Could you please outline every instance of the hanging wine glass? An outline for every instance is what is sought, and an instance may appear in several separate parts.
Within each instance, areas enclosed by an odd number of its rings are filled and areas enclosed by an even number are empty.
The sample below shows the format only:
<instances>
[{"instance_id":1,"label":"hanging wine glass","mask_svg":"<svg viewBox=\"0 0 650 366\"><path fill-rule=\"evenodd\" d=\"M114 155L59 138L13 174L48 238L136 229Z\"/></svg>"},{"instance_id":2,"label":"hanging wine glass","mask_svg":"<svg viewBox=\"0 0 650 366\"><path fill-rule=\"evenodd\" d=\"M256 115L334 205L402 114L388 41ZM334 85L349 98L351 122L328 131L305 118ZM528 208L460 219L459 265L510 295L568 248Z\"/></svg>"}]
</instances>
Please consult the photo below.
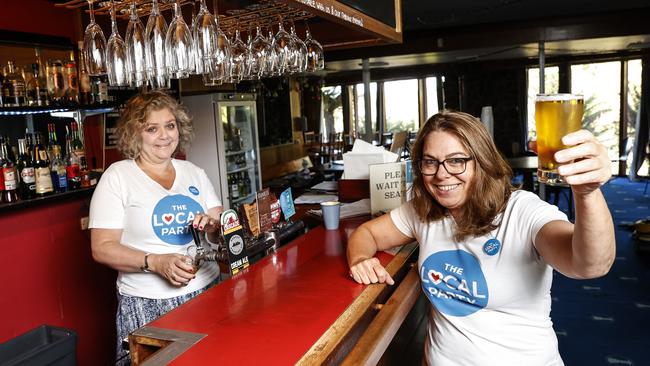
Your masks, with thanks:
<instances>
[{"instance_id":1,"label":"hanging wine glass","mask_svg":"<svg viewBox=\"0 0 650 366\"><path fill-rule=\"evenodd\" d=\"M153 89L165 88L169 88L169 79L166 66L165 38L168 30L166 22L159 9L157 0L153 0L153 5L147 23L145 32L146 36L146 61L149 81Z\"/></svg>"},{"instance_id":2,"label":"hanging wine glass","mask_svg":"<svg viewBox=\"0 0 650 366\"><path fill-rule=\"evenodd\" d=\"M273 27L269 26L268 31L268 37L266 38L267 46L267 59L266 66L264 70L264 76L270 76L270 77L279 75L278 68L278 56L275 50L275 40L273 34L272 28Z\"/></svg>"},{"instance_id":3,"label":"hanging wine glass","mask_svg":"<svg viewBox=\"0 0 650 366\"><path fill-rule=\"evenodd\" d=\"M166 57L168 72L171 78L176 78L180 79L189 77L189 73L193 72L194 60L192 56L193 41L188 27L183 18L180 6L179 0L174 3L174 18L170 24L165 40Z\"/></svg>"},{"instance_id":4,"label":"hanging wine glass","mask_svg":"<svg viewBox=\"0 0 650 366\"><path fill-rule=\"evenodd\" d=\"M204 74L205 72L204 63L207 58L212 57L214 50L216 31L217 26L214 18L208 9L205 0L200 0L200 6L199 11L193 22L192 28L194 45L195 67L196 74Z\"/></svg>"},{"instance_id":5,"label":"hanging wine glass","mask_svg":"<svg viewBox=\"0 0 650 366\"><path fill-rule=\"evenodd\" d=\"M306 36L305 41L305 45L307 50L306 57L306 71L311 72L324 69L324 54L322 45L316 40L312 38L307 22L305 22Z\"/></svg>"},{"instance_id":6,"label":"hanging wine glass","mask_svg":"<svg viewBox=\"0 0 650 366\"><path fill-rule=\"evenodd\" d=\"M106 74L106 60L105 56L106 48L106 41L101 27L95 22L93 6L94 0L88 0L90 18L90 22L85 30L84 37L84 48L83 50L86 62L86 66L88 73L92 76L94 76Z\"/></svg>"},{"instance_id":7,"label":"hanging wine glass","mask_svg":"<svg viewBox=\"0 0 650 366\"><path fill-rule=\"evenodd\" d=\"M247 32L247 41L245 42L246 50L244 60L244 67L242 79L245 80L252 80L255 78L255 74L251 74L251 64L250 66L251 61L250 56L251 56L252 36L252 30L249 25Z\"/></svg>"},{"instance_id":8,"label":"hanging wine glass","mask_svg":"<svg viewBox=\"0 0 650 366\"><path fill-rule=\"evenodd\" d=\"M112 32L107 43L106 50L106 61L109 85L114 86L127 86L129 82L128 77L129 72L128 65L126 45L121 37L117 28L117 24L115 16L115 11L114 2L111 0L110 12L111 20L111 26Z\"/></svg>"},{"instance_id":9,"label":"hanging wine glass","mask_svg":"<svg viewBox=\"0 0 650 366\"><path fill-rule=\"evenodd\" d=\"M286 73L290 70L290 64L292 56L292 44L294 41L290 34L284 30L282 20L280 20L279 25L279 29L274 38L274 48L276 55L276 69L278 74L282 75Z\"/></svg>"},{"instance_id":10,"label":"hanging wine glass","mask_svg":"<svg viewBox=\"0 0 650 366\"><path fill-rule=\"evenodd\" d=\"M266 39L262 35L261 29L258 24L256 27L256 34L251 43L249 48L248 63L248 74L256 78L262 77L266 73L268 51L269 45Z\"/></svg>"},{"instance_id":11,"label":"hanging wine glass","mask_svg":"<svg viewBox=\"0 0 650 366\"><path fill-rule=\"evenodd\" d=\"M135 0L131 3L130 12L130 20L127 28L126 35L127 59L130 72L129 73L129 85L136 87L141 87L147 84L146 50L147 49L145 29L138 16Z\"/></svg>"},{"instance_id":12,"label":"hanging wine glass","mask_svg":"<svg viewBox=\"0 0 650 366\"><path fill-rule=\"evenodd\" d=\"M204 61L205 73L203 74L204 84L210 86L220 85L230 77L230 67L231 47L230 42L225 34L219 26L219 22L217 9L215 0L214 8L216 27L216 36L214 40L213 53Z\"/></svg>"},{"instance_id":13,"label":"hanging wine glass","mask_svg":"<svg viewBox=\"0 0 650 366\"><path fill-rule=\"evenodd\" d=\"M230 71L230 80L235 83L237 83L241 81L243 77L244 73L247 50L246 46L240 37L240 33L239 29L236 29L234 38L231 46Z\"/></svg>"},{"instance_id":14,"label":"hanging wine glass","mask_svg":"<svg viewBox=\"0 0 650 366\"><path fill-rule=\"evenodd\" d=\"M306 59L307 49L303 41L296 35L295 26L292 20L290 28L290 34L292 38L290 45L291 54L289 62L289 73L300 73L305 71L306 67Z\"/></svg>"}]
</instances>

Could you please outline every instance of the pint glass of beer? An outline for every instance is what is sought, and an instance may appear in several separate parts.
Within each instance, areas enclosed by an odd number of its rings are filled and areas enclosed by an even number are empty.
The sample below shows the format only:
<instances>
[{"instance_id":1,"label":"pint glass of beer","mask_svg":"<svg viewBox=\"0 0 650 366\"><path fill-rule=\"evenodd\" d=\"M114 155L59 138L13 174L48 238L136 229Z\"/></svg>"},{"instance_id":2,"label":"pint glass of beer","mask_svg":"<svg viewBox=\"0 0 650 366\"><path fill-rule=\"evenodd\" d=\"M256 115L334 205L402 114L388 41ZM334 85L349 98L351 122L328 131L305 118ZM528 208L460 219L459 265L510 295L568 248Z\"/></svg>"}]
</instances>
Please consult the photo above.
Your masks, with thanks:
<instances>
[{"instance_id":1,"label":"pint glass of beer","mask_svg":"<svg viewBox=\"0 0 650 366\"><path fill-rule=\"evenodd\" d=\"M554 159L554 154L558 151L566 147L561 143L561 138L567 134L579 130L581 126L584 110L584 97L581 95L567 94L539 94L536 98L535 111L537 138L538 170L537 174L539 182L551 185L565 183L557 172L558 163Z\"/></svg>"}]
</instances>

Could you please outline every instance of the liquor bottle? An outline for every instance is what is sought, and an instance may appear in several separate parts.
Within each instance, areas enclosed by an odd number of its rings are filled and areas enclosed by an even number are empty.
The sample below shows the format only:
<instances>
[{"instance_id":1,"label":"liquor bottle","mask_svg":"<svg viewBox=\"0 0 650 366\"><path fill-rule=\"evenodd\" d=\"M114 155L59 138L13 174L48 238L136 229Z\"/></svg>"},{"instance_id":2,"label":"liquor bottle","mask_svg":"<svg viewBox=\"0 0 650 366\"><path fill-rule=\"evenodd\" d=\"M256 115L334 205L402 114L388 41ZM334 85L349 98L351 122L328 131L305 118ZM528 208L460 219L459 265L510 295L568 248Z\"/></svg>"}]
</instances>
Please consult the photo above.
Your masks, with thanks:
<instances>
[{"instance_id":1,"label":"liquor bottle","mask_svg":"<svg viewBox=\"0 0 650 366\"><path fill-rule=\"evenodd\" d=\"M68 190L67 177L66 169L66 165L61 157L61 151L59 145L54 145L53 147L50 168L51 175L53 187L54 192L64 192Z\"/></svg>"},{"instance_id":2,"label":"liquor bottle","mask_svg":"<svg viewBox=\"0 0 650 366\"><path fill-rule=\"evenodd\" d=\"M50 171L50 162L45 148L41 142L41 134L37 131L34 135L35 137L34 152L33 161L34 159L35 174L36 194L39 196L47 195L53 191L53 186Z\"/></svg>"},{"instance_id":3,"label":"liquor bottle","mask_svg":"<svg viewBox=\"0 0 650 366\"><path fill-rule=\"evenodd\" d=\"M78 95L79 103L83 105L90 104L92 103L92 99L90 77L87 71L85 61L85 56L83 50L83 41L79 41L78 44L80 62L79 63L79 73L78 77L79 81Z\"/></svg>"},{"instance_id":4,"label":"liquor bottle","mask_svg":"<svg viewBox=\"0 0 650 366\"><path fill-rule=\"evenodd\" d=\"M80 183L81 187L88 187L91 185L90 178L90 172L88 168L87 163L83 141L82 132L79 128L76 122L71 122L72 135L72 139L71 143L72 149L72 153L78 158L79 164L79 173Z\"/></svg>"},{"instance_id":5,"label":"liquor bottle","mask_svg":"<svg viewBox=\"0 0 650 366\"><path fill-rule=\"evenodd\" d=\"M105 104L109 102L108 91L108 76L105 74L101 75L91 76L90 79L92 99L93 103Z\"/></svg>"},{"instance_id":6,"label":"liquor bottle","mask_svg":"<svg viewBox=\"0 0 650 366\"><path fill-rule=\"evenodd\" d=\"M65 65L65 73L66 81L65 98L66 102L71 104L75 104L79 103L79 87L78 78L77 67L76 63L74 59L74 51L70 51L70 59Z\"/></svg>"},{"instance_id":7,"label":"liquor bottle","mask_svg":"<svg viewBox=\"0 0 650 366\"><path fill-rule=\"evenodd\" d=\"M244 172L244 184L246 187L247 194L253 193L252 192L252 186L250 177L248 171Z\"/></svg>"},{"instance_id":8,"label":"liquor bottle","mask_svg":"<svg viewBox=\"0 0 650 366\"><path fill-rule=\"evenodd\" d=\"M26 101L26 88L25 81L21 74L15 67L13 61L8 61L7 72L2 86L3 102L5 107L10 106L18 106L25 105Z\"/></svg>"},{"instance_id":9,"label":"liquor bottle","mask_svg":"<svg viewBox=\"0 0 650 366\"><path fill-rule=\"evenodd\" d=\"M55 147L57 147L60 153L61 149L60 145L58 142L54 123L48 123L47 127L48 129L48 142L47 149L48 155L52 160L53 156Z\"/></svg>"},{"instance_id":10,"label":"liquor bottle","mask_svg":"<svg viewBox=\"0 0 650 366\"><path fill-rule=\"evenodd\" d=\"M31 65L33 77L27 82L27 101L30 106L43 106L49 104L49 98L46 83L46 79L41 73L39 64L35 63Z\"/></svg>"},{"instance_id":11,"label":"liquor bottle","mask_svg":"<svg viewBox=\"0 0 650 366\"><path fill-rule=\"evenodd\" d=\"M66 153L65 157L66 169L66 173L68 181L68 190L75 190L81 188L81 181L79 164L79 160L72 150L72 137L68 132L66 135ZM67 131L67 125L66 128Z\"/></svg>"},{"instance_id":12,"label":"liquor bottle","mask_svg":"<svg viewBox=\"0 0 650 366\"><path fill-rule=\"evenodd\" d=\"M64 75L64 66L61 60L55 59L49 59L47 67L47 85L50 98L53 103L58 103L60 104L64 102L64 97L66 86L66 81Z\"/></svg>"},{"instance_id":13,"label":"liquor bottle","mask_svg":"<svg viewBox=\"0 0 650 366\"><path fill-rule=\"evenodd\" d=\"M230 192L230 196L231 200L235 200L239 198L239 188L235 173L228 176L229 182Z\"/></svg>"},{"instance_id":14,"label":"liquor bottle","mask_svg":"<svg viewBox=\"0 0 650 366\"><path fill-rule=\"evenodd\" d=\"M25 139L18 139L18 146L19 152L16 166L20 180L18 189L20 198L23 199L30 199L35 197L36 188L35 183L35 173L33 161L27 149L27 143Z\"/></svg>"},{"instance_id":15,"label":"liquor bottle","mask_svg":"<svg viewBox=\"0 0 650 366\"><path fill-rule=\"evenodd\" d=\"M4 184L1 201L4 203L11 203L19 200L17 188L18 188L18 178L16 172L16 168L8 153L6 138L0 137L0 166L2 173Z\"/></svg>"}]
</instances>

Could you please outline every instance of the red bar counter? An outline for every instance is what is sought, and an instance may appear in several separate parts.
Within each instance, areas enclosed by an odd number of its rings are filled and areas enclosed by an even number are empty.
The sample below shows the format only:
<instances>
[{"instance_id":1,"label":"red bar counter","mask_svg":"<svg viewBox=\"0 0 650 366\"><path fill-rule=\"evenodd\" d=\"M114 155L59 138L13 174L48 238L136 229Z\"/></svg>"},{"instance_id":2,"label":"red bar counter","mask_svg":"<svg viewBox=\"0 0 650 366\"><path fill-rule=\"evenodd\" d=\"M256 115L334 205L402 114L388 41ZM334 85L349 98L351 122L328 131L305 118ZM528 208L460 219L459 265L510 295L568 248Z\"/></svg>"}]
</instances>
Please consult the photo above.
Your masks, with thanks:
<instances>
[{"instance_id":1,"label":"red bar counter","mask_svg":"<svg viewBox=\"0 0 650 366\"><path fill-rule=\"evenodd\" d=\"M347 239L354 229L370 218L366 217L341 221L339 230L329 231L319 226L251 266L246 272L222 282L194 299L134 332L130 337L131 352L135 363L185 365L214 364L258 365L262 362L267 365L312 364L334 359L350 349L342 343L355 324L368 317L374 303L390 289L387 285L364 286L355 283L349 276L345 252ZM378 253L378 258L391 274L397 274L412 258L415 245L404 246L395 256L384 252Z\"/></svg>"}]
</instances>

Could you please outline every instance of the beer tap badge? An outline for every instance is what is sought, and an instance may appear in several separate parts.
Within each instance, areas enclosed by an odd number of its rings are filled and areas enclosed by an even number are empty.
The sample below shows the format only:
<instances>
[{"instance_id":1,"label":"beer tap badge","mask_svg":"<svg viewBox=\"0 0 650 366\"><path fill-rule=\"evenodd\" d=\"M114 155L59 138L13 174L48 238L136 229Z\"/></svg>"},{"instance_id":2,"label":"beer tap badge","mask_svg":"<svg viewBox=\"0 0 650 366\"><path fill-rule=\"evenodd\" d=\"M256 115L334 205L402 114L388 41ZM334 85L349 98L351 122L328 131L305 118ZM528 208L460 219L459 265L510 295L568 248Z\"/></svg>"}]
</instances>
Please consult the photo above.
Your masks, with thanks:
<instances>
[{"instance_id":1,"label":"beer tap badge","mask_svg":"<svg viewBox=\"0 0 650 366\"><path fill-rule=\"evenodd\" d=\"M249 266L248 258L245 245L243 228L240 222L237 214L235 210L230 209L222 213L221 218L221 222L224 238L227 248L229 267L231 275L234 275L238 273Z\"/></svg>"},{"instance_id":2,"label":"beer tap badge","mask_svg":"<svg viewBox=\"0 0 650 366\"><path fill-rule=\"evenodd\" d=\"M200 204L188 196L178 194L176 195L166 196L157 203L153 211L151 221L152 227L154 232L160 240L166 243L174 245L184 245L192 241L192 236L188 229L188 224L192 222L196 214L204 212Z\"/></svg>"},{"instance_id":3,"label":"beer tap badge","mask_svg":"<svg viewBox=\"0 0 650 366\"><path fill-rule=\"evenodd\" d=\"M435 253L426 258L420 268L421 285L430 302L442 313L452 316L467 316L486 307L489 299L489 293L487 283L479 262L472 254L462 250L450 250Z\"/></svg>"}]
</instances>

